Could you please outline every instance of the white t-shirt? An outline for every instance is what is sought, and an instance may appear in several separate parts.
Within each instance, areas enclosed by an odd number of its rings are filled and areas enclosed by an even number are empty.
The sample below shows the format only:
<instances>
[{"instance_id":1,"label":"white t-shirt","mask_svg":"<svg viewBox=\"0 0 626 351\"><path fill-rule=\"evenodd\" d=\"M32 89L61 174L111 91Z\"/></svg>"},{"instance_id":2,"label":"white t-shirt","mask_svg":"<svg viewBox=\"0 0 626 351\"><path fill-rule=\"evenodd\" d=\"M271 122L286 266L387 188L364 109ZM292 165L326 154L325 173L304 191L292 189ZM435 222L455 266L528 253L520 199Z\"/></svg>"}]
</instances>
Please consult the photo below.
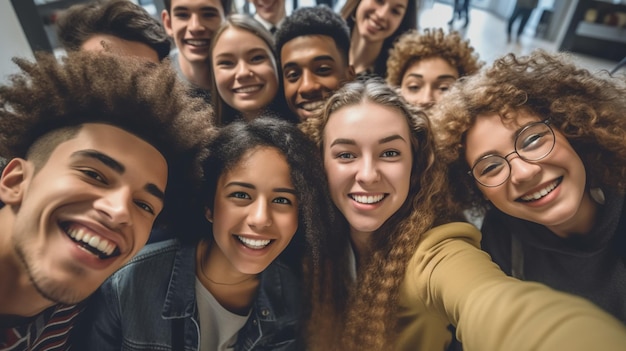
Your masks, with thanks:
<instances>
[{"instance_id":1,"label":"white t-shirt","mask_svg":"<svg viewBox=\"0 0 626 351\"><path fill-rule=\"evenodd\" d=\"M250 315L250 311L245 317L226 310L202 284L196 277L195 289L200 327L200 351L222 351L233 350L237 339L237 332L244 326Z\"/></svg>"}]
</instances>

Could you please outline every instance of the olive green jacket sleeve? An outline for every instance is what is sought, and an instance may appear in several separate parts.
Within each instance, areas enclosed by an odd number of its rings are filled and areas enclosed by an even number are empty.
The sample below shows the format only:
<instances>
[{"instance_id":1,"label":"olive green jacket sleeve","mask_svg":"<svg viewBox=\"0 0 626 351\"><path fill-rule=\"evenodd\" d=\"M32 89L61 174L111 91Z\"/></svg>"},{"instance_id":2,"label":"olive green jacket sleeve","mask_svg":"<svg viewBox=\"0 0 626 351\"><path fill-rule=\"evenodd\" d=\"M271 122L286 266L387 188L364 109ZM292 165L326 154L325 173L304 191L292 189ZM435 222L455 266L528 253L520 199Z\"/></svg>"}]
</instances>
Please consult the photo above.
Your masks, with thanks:
<instances>
[{"instance_id":1,"label":"olive green jacket sleeve","mask_svg":"<svg viewBox=\"0 0 626 351\"><path fill-rule=\"evenodd\" d=\"M558 350L626 350L626 326L584 299L553 290L539 283L523 282L505 275L486 253L478 249L481 235L475 227L467 223L450 223L435 228L425 233L407 268L405 280L400 289L400 307L406 314L410 309L417 314L435 314L457 326L457 336L466 351L539 350L553 351ZM404 343L412 339L410 327L401 332L399 340Z\"/></svg>"}]
</instances>

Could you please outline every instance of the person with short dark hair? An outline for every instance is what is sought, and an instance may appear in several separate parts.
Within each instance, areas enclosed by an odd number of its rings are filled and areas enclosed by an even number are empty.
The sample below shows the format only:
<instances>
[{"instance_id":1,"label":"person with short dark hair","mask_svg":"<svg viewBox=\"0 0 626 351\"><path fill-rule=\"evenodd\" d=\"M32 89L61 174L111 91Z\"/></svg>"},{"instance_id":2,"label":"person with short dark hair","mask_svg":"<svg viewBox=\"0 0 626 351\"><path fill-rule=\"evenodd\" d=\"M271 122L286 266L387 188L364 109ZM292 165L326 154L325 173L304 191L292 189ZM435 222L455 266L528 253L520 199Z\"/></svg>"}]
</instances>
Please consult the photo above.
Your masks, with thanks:
<instances>
[{"instance_id":1,"label":"person with short dark hair","mask_svg":"<svg viewBox=\"0 0 626 351\"><path fill-rule=\"evenodd\" d=\"M286 101L289 108L298 116L301 121L311 116L324 104L325 100L346 82L354 79L354 72L349 63L350 37L348 28L344 20L327 6L299 8L286 18L281 27L275 34L276 48Z\"/></svg>"},{"instance_id":2,"label":"person with short dark hair","mask_svg":"<svg viewBox=\"0 0 626 351\"><path fill-rule=\"evenodd\" d=\"M142 7L127 0L95 0L89 2L76 4L63 11L56 24L58 37L63 47L68 51L89 50L100 51L104 50L125 55L142 57L153 62L159 62L169 55L171 45L168 37L160 23L155 19Z\"/></svg>"},{"instance_id":3,"label":"person with short dark hair","mask_svg":"<svg viewBox=\"0 0 626 351\"><path fill-rule=\"evenodd\" d=\"M71 52L59 62L52 54L37 54L37 62L15 59L22 72L11 77L9 84L0 86L0 154L8 160L0 178L0 199L4 205L0 210L0 348L15 350L67 350L70 346L69 337L77 317L84 308L84 301L112 274L132 258L146 243L153 225L164 226L186 211L184 206L193 189L190 185L199 182L200 169L195 164L214 131L208 117L212 111L199 99L189 98L185 89L167 63L146 65L145 61L105 53Z\"/></svg>"},{"instance_id":4,"label":"person with short dark hair","mask_svg":"<svg viewBox=\"0 0 626 351\"><path fill-rule=\"evenodd\" d=\"M210 53L211 37L227 16L231 13L233 6L233 0L164 0L165 7L161 14L161 18L166 31L175 44L177 51L171 55L172 64L179 74L193 89L194 95L201 96L210 103L211 76L210 72L211 68L209 63Z\"/></svg>"}]
</instances>

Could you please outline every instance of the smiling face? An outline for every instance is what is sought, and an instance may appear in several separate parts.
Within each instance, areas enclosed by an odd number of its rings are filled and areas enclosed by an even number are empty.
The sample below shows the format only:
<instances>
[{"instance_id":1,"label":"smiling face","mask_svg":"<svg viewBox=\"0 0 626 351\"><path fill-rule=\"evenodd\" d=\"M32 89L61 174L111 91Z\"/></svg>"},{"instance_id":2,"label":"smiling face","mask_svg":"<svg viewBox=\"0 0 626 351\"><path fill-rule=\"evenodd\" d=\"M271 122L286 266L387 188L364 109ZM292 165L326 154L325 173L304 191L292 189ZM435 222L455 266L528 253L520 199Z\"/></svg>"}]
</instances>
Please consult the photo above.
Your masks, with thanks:
<instances>
[{"instance_id":1,"label":"smiling face","mask_svg":"<svg viewBox=\"0 0 626 351\"><path fill-rule=\"evenodd\" d=\"M511 168L510 178L503 184L495 187L485 187L479 184L479 188L486 198L496 207L509 215L544 225L558 235L567 236L568 233L580 233L580 228L588 228L596 206L586 190L586 171L581 159L561 132L553 128L555 136L555 145L551 152L543 159L533 162L526 162L514 154L508 157ZM479 116L473 126L468 130L466 140L466 160L470 167L480 158L488 154L506 155L513 151L515 137L522 128L530 123L539 121L539 118L520 111L518 116L515 120L504 123L498 114Z\"/></svg>"},{"instance_id":2,"label":"smiling face","mask_svg":"<svg viewBox=\"0 0 626 351\"><path fill-rule=\"evenodd\" d=\"M269 22L276 25L285 17L286 13L285 4L285 0L249 0L254 5L256 12L260 17Z\"/></svg>"},{"instance_id":3,"label":"smiling face","mask_svg":"<svg viewBox=\"0 0 626 351\"><path fill-rule=\"evenodd\" d=\"M274 261L287 246L293 237L298 227L298 202L290 174L290 169L284 156L277 149L269 147L260 147L248 151L234 167L221 175L218 181L212 217L214 241L220 249L212 251L222 255L228 263L224 270L232 270L234 275L245 274L258 274ZM210 210L206 217L211 217Z\"/></svg>"},{"instance_id":4,"label":"smiling face","mask_svg":"<svg viewBox=\"0 0 626 351\"><path fill-rule=\"evenodd\" d=\"M210 38L224 20L224 10L219 0L172 0L170 12L163 10L162 15L162 19L164 27L168 35L173 38L180 55L180 65L206 64L210 56Z\"/></svg>"},{"instance_id":5,"label":"smiling face","mask_svg":"<svg viewBox=\"0 0 626 351\"><path fill-rule=\"evenodd\" d=\"M324 166L328 179L331 198L350 224L352 236L369 236L397 211L405 201L408 195L413 158L411 147L409 127L405 115L394 109L369 102L364 102L360 104L343 107L331 114L323 132L323 148Z\"/></svg>"},{"instance_id":6,"label":"smiling face","mask_svg":"<svg viewBox=\"0 0 626 351\"><path fill-rule=\"evenodd\" d=\"M323 105L327 98L345 82L353 79L354 73L342 56L333 38L325 35L308 35L294 38L284 44L281 50L281 59L285 97L290 110L298 115L299 119L303 121L313 115Z\"/></svg>"},{"instance_id":7,"label":"smiling face","mask_svg":"<svg viewBox=\"0 0 626 351\"><path fill-rule=\"evenodd\" d=\"M361 0L356 10L355 19L355 23L361 37L371 42L379 42L383 41L392 35L398 28L404 17L407 8L408 0Z\"/></svg>"},{"instance_id":8,"label":"smiling face","mask_svg":"<svg viewBox=\"0 0 626 351\"><path fill-rule=\"evenodd\" d=\"M37 171L34 162L21 159L12 159L3 171L0 193L5 204L4 211L15 211L11 230L12 242L25 274L42 296L51 301L67 304L77 303L90 295L112 274L131 258L145 245L156 217L163 208L163 195L167 181L167 164L160 152L143 140L119 128L103 124L84 124L75 137L59 144L51 153L48 160Z\"/></svg>"},{"instance_id":9,"label":"smiling face","mask_svg":"<svg viewBox=\"0 0 626 351\"><path fill-rule=\"evenodd\" d=\"M401 85L401 95L410 103L418 106L429 107L440 100L443 95L459 77L458 71L442 58L438 57L433 57L416 61L407 68L402 78Z\"/></svg>"},{"instance_id":10,"label":"smiling face","mask_svg":"<svg viewBox=\"0 0 626 351\"><path fill-rule=\"evenodd\" d=\"M230 27L222 32L216 42L212 55L212 67L216 81L217 91L226 104L246 115L255 115L272 102L278 90L278 79L275 60L271 50L263 40L249 31L240 28Z\"/></svg>"}]
</instances>

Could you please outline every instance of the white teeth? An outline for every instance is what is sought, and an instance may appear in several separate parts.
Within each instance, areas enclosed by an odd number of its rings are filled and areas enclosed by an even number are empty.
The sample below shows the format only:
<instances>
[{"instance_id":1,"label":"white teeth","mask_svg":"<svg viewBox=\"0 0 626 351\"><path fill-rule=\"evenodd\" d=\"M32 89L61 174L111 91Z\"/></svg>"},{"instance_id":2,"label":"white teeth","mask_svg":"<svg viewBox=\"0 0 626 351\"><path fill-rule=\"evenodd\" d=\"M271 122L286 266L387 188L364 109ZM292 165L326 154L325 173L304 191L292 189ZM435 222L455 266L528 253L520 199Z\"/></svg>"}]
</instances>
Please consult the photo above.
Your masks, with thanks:
<instances>
[{"instance_id":1,"label":"white teeth","mask_svg":"<svg viewBox=\"0 0 626 351\"><path fill-rule=\"evenodd\" d=\"M237 236L237 237L245 246L250 248L253 249L261 249L267 246L271 241L272 240L261 240L246 238L241 236Z\"/></svg>"},{"instance_id":2,"label":"white teeth","mask_svg":"<svg viewBox=\"0 0 626 351\"><path fill-rule=\"evenodd\" d=\"M376 203L380 201L384 198L384 195L366 196L368 195L351 195L352 199L354 199L356 202L368 204Z\"/></svg>"},{"instance_id":3,"label":"white teeth","mask_svg":"<svg viewBox=\"0 0 626 351\"><path fill-rule=\"evenodd\" d=\"M308 111L312 111L316 110L320 108L324 105L324 101L317 101L313 102L309 102L301 104L301 108Z\"/></svg>"},{"instance_id":4,"label":"white teeth","mask_svg":"<svg viewBox=\"0 0 626 351\"><path fill-rule=\"evenodd\" d=\"M103 253L107 256L112 254L116 247L113 243L104 238L93 235L87 232L80 228L68 228L67 232L74 240L79 241L85 243Z\"/></svg>"},{"instance_id":5,"label":"white teeth","mask_svg":"<svg viewBox=\"0 0 626 351\"><path fill-rule=\"evenodd\" d=\"M543 189L540 190L532 194L524 196L521 197L521 200L526 201L532 201L537 200L547 195L548 194L557 187L560 182L560 180L556 180Z\"/></svg>"},{"instance_id":6,"label":"white teeth","mask_svg":"<svg viewBox=\"0 0 626 351\"><path fill-rule=\"evenodd\" d=\"M184 41L186 42L186 43L193 46L206 46L210 43L209 42L208 40L197 40L189 39Z\"/></svg>"},{"instance_id":7,"label":"white teeth","mask_svg":"<svg viewBox=\"0 0 626 351\"><path fill-rule=\"evenodd\" d=\"M262 87L257 85L255 86L244 87L240 88L234 89L236 93L247 93L256 92L260 90L261 90Z\"/></svg>"}]
</instances>

